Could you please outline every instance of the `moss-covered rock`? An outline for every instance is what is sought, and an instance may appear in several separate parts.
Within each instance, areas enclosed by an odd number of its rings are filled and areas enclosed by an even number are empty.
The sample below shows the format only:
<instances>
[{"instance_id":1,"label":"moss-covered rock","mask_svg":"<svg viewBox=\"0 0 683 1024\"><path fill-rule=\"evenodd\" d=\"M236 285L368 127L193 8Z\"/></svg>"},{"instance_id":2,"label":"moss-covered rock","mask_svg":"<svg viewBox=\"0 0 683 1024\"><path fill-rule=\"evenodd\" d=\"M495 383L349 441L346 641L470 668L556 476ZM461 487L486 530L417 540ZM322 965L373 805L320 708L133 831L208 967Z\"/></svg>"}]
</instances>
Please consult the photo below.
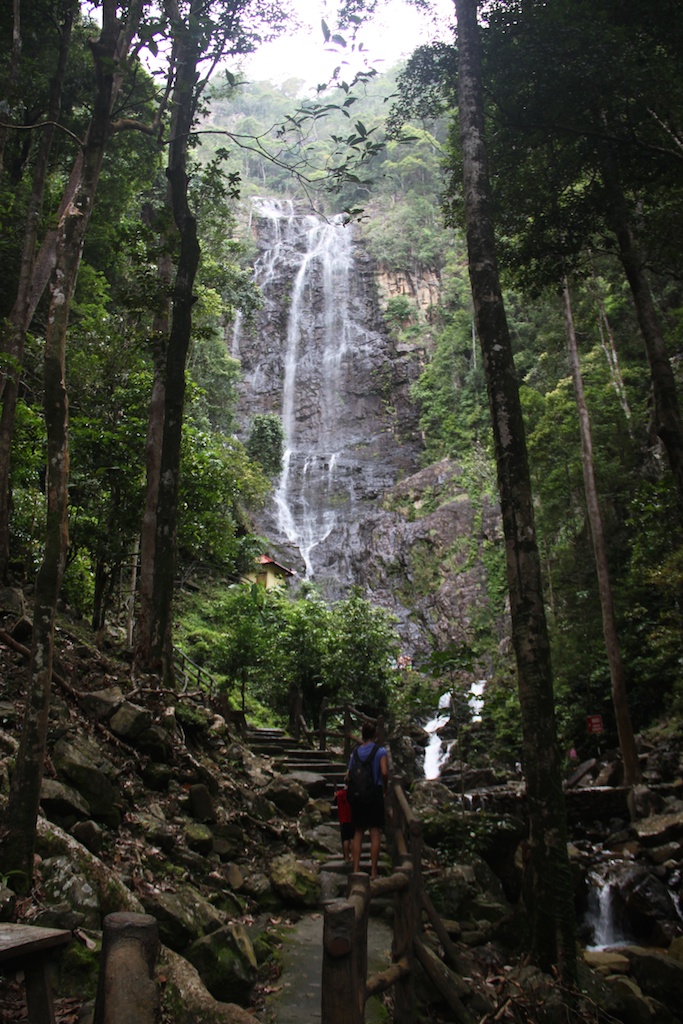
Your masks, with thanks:
<instances>
[{"instance_id":1,"label":"moss-covered rock","mask_svg":"<svg viewBox=\"0 0 683 1024\"><path fill-rule=\"evenodd\" d=\"M280 896L286 905L304 907L313 907L318 905L320 899L321 887L319 872L311 862L298 861L292 854L287 853L273 859L270 866L270 880L274 889Z\"/></svg>"},{"instance_id":2,"label":"moss-covered rock","mask_svg":"<svg viewBox=\"0 0 683 1024\"><path fill-rule=\"evenodd\" d=\"M197 970L208 991L217 999L224 1002L235 1002L244 1006L248 1003L257 979L257 960L249 937L244 927L238 922L231 922L226 926L196 941L190 946L185 955Z\"/></svg>"}]
</instances>

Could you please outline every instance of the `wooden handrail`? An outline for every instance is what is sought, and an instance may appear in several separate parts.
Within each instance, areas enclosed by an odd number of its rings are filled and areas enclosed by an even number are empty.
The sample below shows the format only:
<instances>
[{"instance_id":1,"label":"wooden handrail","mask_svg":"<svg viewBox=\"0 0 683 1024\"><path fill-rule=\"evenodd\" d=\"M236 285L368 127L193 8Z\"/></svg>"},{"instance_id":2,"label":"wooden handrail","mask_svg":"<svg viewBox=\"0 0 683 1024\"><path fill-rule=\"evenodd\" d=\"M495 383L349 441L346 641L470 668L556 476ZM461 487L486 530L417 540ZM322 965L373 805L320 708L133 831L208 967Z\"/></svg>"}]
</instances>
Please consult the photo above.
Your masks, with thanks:
<instances>
[{"instance_id":1,"label":"wooden handrail","mask_svg":"<svg viewBox=\"0 0 683 1024\"><path fill-rule=\"evenodd\" d=\"M322 1024L363 1024L366 1000L393 986L394 1024L412 1024L415 1018L414 974L413 965L415 956L452 1011L457 1024L475 1024L462 1000L469 990L467 985L457 974L466 974L466 967L424 887L422 876L422 823L414 813L400 783L392 782L388 794L388 835L393 846L394 869L392 875L371 881L367 874L357 873L349 877L346 899L324 906L324 917L322 996ZM367 977L367 934L370 899L392 894L394 898L392 961L384 970ZM442 946L450 968L420 940L423 909Z\"/></svg>"}]
</instances>

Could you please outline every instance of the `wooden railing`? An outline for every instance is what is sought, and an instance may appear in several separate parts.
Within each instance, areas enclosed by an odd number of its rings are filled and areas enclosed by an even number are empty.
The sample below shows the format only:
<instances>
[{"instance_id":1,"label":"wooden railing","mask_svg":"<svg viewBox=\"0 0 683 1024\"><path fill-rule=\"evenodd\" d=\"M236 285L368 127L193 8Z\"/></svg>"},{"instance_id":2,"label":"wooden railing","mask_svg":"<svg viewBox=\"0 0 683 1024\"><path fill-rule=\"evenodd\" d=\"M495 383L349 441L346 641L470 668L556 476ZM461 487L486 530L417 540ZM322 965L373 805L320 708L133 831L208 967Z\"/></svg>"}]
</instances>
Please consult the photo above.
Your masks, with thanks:
<instances>
[{"instance_id":1,"label":"wooden railing","mask_svg":"<svg viewBox=\"0 0 683 1024\"><path fill-rule=\"evenodd\" d=\"M379 742L384 743L384 717L373 718L348 703L335 707L330 707L326 698L322 700L317 732L307 724L303 715L301 691L294 687L290 690L289 703L289 717L288 732L296 739L305 738L311 747L316 745L320 751L326 751L329 739L343 740L343 755L345 762L349 760L352 748L359 742L361 729L364 723L371 723L377 726L377 735ZM329 728L330 719L341 720L341 727Z\"/></svg>"},{"instance_id":2,"label":"wooden railing","mask_svg":"<svg viewBox=\"0 0 683 1024\"><path fill-rule=\"evenodd\" d=\"M204 668L195 663L179 649L174 648L174 664L176 671L176 680L180 693L186 694L191 684L202 690L209 695L212 708L224 717L226 721L235 726L240 733L246 729L246 717L243 711L234 708L227 694L221 688L217 680Z\"/></svg>"},{"instance_id":3,"label":"wooden railing","mask_svg":"<svg viewBox=\"0 0 683 1024\"><path fill-rule=\"evenodd\" d=\"M450 1007L458 1024L473 1024L473 1020L461 999L468 986L457 977L466 969L422 883L422 826L418 818L413 814L402 786L396 782L389 787L387 837L392 847L393 871L388 877L371 881L366 873L354 873L349 878L346 899L332 902L324 907L324 914L321 1018L322 1024L363 1024L366 1000L393 986L394 1024L411 1024L415 1020L414 959L418 959L425 972ZM367 977L367 954L369 909L371 898L394 895L393 936L391 962L383 971ZM450 966L444 963L422 940L423 915L435 932Z\"/></svg>"},{"instance_id":4,"label":"wooden railing","mask_svg":"<svg viewBox=\"0 0 683 1024\"><path fill-rule=\"evenodd\" d=\"M217 696L219 689L217 681L207 670L193 662L190 658L177 648L174 648L173 655L174 666L177 674L177 682L180 686L180 692L186 692L191 684L203 689L213 696Z\"/></svg>"}]
</instances>

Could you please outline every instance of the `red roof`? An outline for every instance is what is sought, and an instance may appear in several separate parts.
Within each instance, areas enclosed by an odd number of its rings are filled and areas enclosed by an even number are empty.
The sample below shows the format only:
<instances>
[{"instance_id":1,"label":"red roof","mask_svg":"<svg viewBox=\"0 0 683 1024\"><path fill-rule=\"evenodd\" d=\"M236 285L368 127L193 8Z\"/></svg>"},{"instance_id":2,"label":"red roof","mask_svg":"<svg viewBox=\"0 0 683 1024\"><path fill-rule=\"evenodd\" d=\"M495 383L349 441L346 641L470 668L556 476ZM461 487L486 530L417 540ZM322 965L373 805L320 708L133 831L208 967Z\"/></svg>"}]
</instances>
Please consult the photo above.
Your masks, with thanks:
<instances>
[{"instance_id":1,"label":"red roof","mask_svg":"<svg viewBox=\"0 0 683 1024\"><path fill-rule=\"evenodd\" d=\"M266 565L271 565L280 570L287 575L295 576L296 572L281 565L267 555L261 555L256 560L259 564Z\"/></svg>"}]
</instances>

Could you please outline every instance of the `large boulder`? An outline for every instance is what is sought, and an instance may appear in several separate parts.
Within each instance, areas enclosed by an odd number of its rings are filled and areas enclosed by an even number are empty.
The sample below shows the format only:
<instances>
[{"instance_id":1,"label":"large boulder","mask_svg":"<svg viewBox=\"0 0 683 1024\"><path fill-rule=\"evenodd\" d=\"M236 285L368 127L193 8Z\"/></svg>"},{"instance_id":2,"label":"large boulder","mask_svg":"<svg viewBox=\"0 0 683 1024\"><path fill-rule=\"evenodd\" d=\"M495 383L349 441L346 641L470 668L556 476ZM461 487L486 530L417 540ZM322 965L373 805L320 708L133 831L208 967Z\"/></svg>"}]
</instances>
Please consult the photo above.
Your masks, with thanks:
<instances>
[{"instance_id":1,"label":"large boulder","mask_svg":"<svg viewBox=\"0 0 683 1024\"><path fill-rule=\"evenodd\" d=\"M152 726L152 716L149 710L125 700L117 709L109 720L109 727L114 734L125 742L134 745L141 735Z\"/></svg>"},{"instance_id":2,"label":"large boulder","mask_svg":"<svg viewBox=\"0 0 683 1024\"><path fill-rule=\"evenodd\" d=\"M298 783L306 792L310 798L314 799L321 796L327 792L327 780L324 775L312 771L298 770L287 772L284 778L286 781Z\"/></svg>"},{"instance_id":3,"label":"large boulder","mask_svg":"<svg viewBox=\"0 0 683 1024\"><path fill-rule=\"evenodd\" d=\"M59 775L79 792L88 804L92 817L112 827L117 827L120 822L120 812L116 804L121 797L113 781L116 777L116 770L113 764L103 756L100 749L94 741L82 734L72 734L61 738L55 745L52 756L55 767Z\"/></svg>"},{"instance_id":4,"label":"large boulder","mask_svg":"<svg viewBox=\"0 0 683 1024\"><path fill-rule=\"evenodd\" d=\"M197 970L185 959L163 946L157 968L157 976L162 989L162 1008L165 1019L171 1020L176 1024L258 1024L257 1018L244 1009L235 1004L216 1001L203 984Z\"/></svg>"},{"instance_id":5,"label":"large boulder","mask_svg":"<svg viewBox=\"0 0 683 1024\"><path fill-rule=\"evenodd\" d=\"M631 963L631 974L644 993L662 1003L676 1012L680 1014L681 998L683 991L683 965L673 957L658 951L635 946L627 946L620 951L628 957Z\"/></svg>"},{"instance_id":6,"label":"large boulder","mask_svg":"<svg viewBox=\"0 0 683 1024\"><path fill-rule=\"evenodd\" d=\"M76 789L54 779L44 778L41 784L40 803L48 819L68 828L78 820L83 820L91 817L89 804Z\"/></svg>"},{"instance_id":7,"label":"large boulder","mask_svg":"<svg viewBox=\"0 0 683 1024\"><path fill-rule=\"evenodd\" d=\"M308 802L309 796L302 784L289 776L279 776L272 780L263 792L263 796L285 814L292 817L296 817Z\"/></svg>"},{"instance_id":8,"label":"large boulder","mask_svg":"<svg viewBox=\"0 0 683 1024\"><path fill-rule=\"evenodd\" d=\"M208 991L218 1000L243 1004L248 1003L257 979L257 963L251 941L243 925L238 922L231 923L194 942L184 954L197 970Z\"/></svg>"},{"instance_id":9,"label":"large boulder","mask_svg":"<svg viewBox=\"0 0 683 1024\"><path fill-rule=\"evenodd\" d=\"M102 926L102 915L98 894L95 887L82 871L79 865L66 855L62 855L44 859L40 866L40 871L44 893L43 900L43 908L34 921L39 926L71 929L80 928L100 930Z\"/></svg>"},{"instance_id":10,"label":"large boulder","mask_svg":"<svg viewBox=\"0 0 683 1024\"><path fill-rule=\"evenodd\" d=\"M119 686L114 686L105 689L91 692L84 695L81 701L82 708L89 716L98 721L107 721L124 701L123 692Z\"/></svg>"},{"instance_id":11,"label":"large boulder","mask_svg":"<svg viewBox=\"0 0 683 1024\"><path fill-rule=\"evenodd\" d=\"M672 894L665 884L650 871L644 867L634 867L624 877L620 878L618 886L618 896L622 917L632 934L654 944L665 945L683 932L680 916Z\"/></svg>"},{"instance_id":12,"label":"large boulder","mask_svg":"<svg viewBox=\"0 0 683 1024\"><path fill-rule=\"evenodd\" d=\"M316 907L320 901L321 887L320 877L316 866L309 862L298 861L290 852L272 859L270 866L270 880L273 887L286 905L297 907Z\"/></svg>"},{"instance_id":13,"label":"large boulder","mask_svg":"<svg viewBox=\"0 0 683 1024\"><path fill-rule=\"evenodd\" d=\"M633 822L632 826L643 846L657 847L671 841L683 841L683 810L675 810L667 813L658 814Z\"/></svg>"},{"instance_id":14,"label":"large boulder","mask_svg":"<svg viewBox=\"0 0 683 1024\"><path fill-rule=\"evenodd\" d=\"M177 951L182 951L199 938L223 926L225 922L224 916L196 890L188 885L177 892L151 891L140 897L145 911L155 917L159 925L159 935L162 942Z\"/></svg>"},{"instance_id":15,"label":"large boulder","mask_svg":"<svg viewBox=\"0 0 683 1024\"><path fill-rule=\"evenodd\" d=\"M214 839L211 829L205 823L193 821L188 821L183 828L183 832L186 844L190 850L203 856L206 856L212 852Z\"/></svg>"}]
</instances>

